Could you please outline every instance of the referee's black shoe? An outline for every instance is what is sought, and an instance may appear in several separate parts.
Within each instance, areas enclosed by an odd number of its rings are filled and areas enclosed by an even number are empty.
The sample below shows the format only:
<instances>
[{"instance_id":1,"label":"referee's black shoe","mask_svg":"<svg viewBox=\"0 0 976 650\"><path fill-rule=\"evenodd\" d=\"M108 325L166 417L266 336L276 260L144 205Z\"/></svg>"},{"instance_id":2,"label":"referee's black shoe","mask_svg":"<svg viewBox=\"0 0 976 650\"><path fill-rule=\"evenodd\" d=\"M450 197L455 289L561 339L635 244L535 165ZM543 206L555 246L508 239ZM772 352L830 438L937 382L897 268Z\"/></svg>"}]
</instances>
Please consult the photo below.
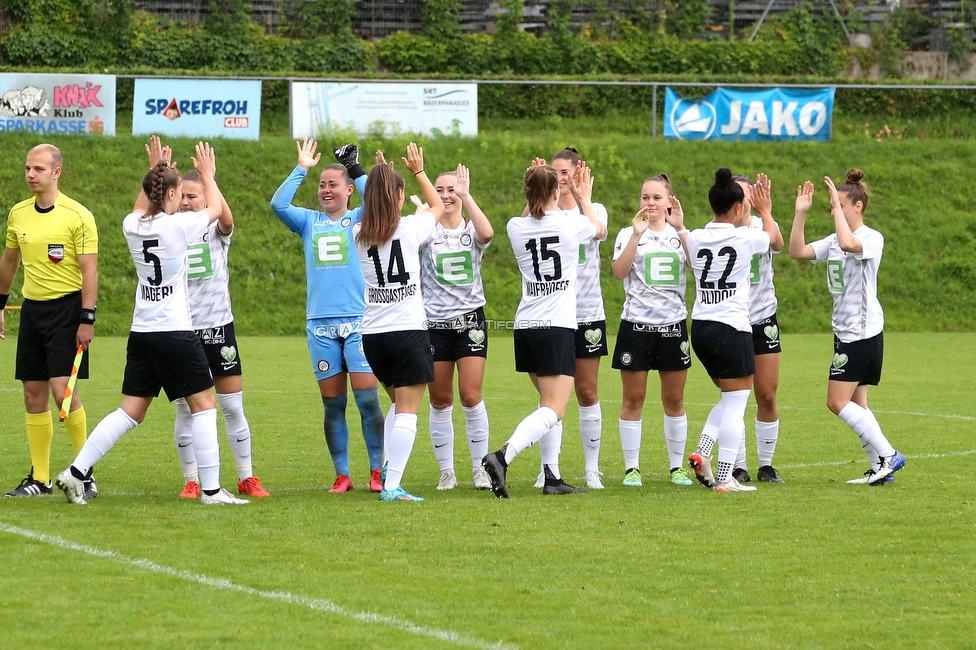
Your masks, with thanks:
<instances>
[{"instance_id":1,"label":"referee's black shoe","mask_svg":"<svg viewBox=\"0 0 976 650\"><path fill-rule=\"evenodd\" d=\"M545 481L543 488L543 494L549 495L570 494L586 494L588 490L581 488L577 488L567 483L561 478L556 478L547 464L544 468Z\"/></svg>"},{"instance_id":2,"label":"referee's black shoe","mask_svg":"<svg viewBox=\"0 0 976 650\"><path fill-rule=\"evenodd\" d=\"M51 484L46 485L34 479L32 466L28 476L21 481L17 488L10 491L6 492L5 497L25 497L43 495L49 495L53 493L53 488Z\"/></svg>"},{"instance_id":3,"label":"referee's black shoe","mask_svg":"<svg viewBox=\"0 0 976 650\"><path fill-rule=\"evenodd\" d=\"M490 479L492 492L496 498L509 498L506 482L507 470L507 465L505 461L505 451L507 444L498 451L490 453L483 458L482 464Z\"/></svg>"},{"instance_id":4,"label":"referee's black shoe","mask_svg":"<svg viewBox=\"0 0 976 650\"><path fill-rule=\"evenodd\" d=\"M732 472L732 477L740 483L747 483L751 482L751 477L748 472L745 468L734 468Z\"/></svg>"}]
</instances>

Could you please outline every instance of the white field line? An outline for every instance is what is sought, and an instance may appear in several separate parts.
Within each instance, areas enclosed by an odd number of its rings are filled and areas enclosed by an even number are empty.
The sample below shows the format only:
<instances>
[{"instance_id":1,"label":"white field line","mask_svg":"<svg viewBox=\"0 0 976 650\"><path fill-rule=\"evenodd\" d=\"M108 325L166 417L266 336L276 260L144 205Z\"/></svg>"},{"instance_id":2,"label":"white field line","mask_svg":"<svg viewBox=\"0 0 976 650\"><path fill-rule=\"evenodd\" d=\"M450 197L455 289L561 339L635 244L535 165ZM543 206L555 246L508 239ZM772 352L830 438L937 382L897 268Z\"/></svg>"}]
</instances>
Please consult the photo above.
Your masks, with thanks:
<instances>
[{"instance_id":1,"label":"white field line","mask_svg":"<svg viewBox=\"0 0 976 650\"><path fill-rule=\"evenodd\" d=\"M216 589L230 591L293 604L364 623L377 624L420 636L431 638L461 646L486 650L518 650L517 647L500 642L492 643L451 631L422 626L400 618L369 612L361 612L345 608L328 600L307 597L286 592L261 590L237 584L225 579L216 578L159 564L145 559L131 558L114 552L72 542L61 537L44 534L0 522L0 531L48 544L62 549L80 552L94 557L108 560L159 574L168 575Z\"/></svg>"}]
</instances>

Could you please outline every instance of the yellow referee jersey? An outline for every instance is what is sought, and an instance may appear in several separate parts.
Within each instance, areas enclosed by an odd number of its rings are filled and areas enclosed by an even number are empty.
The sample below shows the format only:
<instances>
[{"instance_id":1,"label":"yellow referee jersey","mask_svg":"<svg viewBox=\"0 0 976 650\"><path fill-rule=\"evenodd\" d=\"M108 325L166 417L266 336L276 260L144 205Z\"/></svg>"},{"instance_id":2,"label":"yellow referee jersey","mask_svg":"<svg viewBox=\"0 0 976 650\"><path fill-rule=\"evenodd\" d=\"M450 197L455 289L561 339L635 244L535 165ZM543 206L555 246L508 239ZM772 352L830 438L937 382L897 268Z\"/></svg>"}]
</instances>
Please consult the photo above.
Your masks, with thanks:
<instances>
[{"instance_id":1,"label":"yellow referee jersey","mask_svg":"<svg viewBox=\"0 0 976 650\"><path fill-rule=\"evenodd\" d=\"M97 253L98 239L94 217L84 206L60 192L50 211L41 212L36 209L34 197L16 204L9 213L6 237L6 247L21 250L25 273L23 296L31 300L42 301L53 300L82 289L82 276L77 255Z\"/></svg>"}]
</instances>

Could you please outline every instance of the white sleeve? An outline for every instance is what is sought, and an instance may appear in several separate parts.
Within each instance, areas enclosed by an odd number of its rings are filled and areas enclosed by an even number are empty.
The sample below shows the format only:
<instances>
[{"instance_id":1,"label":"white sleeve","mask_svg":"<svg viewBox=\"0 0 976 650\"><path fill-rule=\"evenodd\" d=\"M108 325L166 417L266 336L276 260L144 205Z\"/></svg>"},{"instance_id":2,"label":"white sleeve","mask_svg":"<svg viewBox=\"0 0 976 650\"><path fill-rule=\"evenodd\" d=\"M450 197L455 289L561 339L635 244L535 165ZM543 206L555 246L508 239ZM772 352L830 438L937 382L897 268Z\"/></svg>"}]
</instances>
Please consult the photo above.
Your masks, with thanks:
<instances>
[{"instance_id":1,"label":"white sleeve","mask_svg":"<svg viewBox=\"0 0 976 650\"><path fill-rule=\"evenodd\" d=\"M756 231L752 240L753 250L753 254L764 254L770 249L770 236L764 231Z\"/></svg>"},{"instance_id":2,"label":"white sleeve","mask_svg":"<svg viewBox=\"0 0 976 650\"><path fill-rule=\"evenodd\" d=\"M579 232L581 238L580 243L584 244L595 238L596 234L596 230L589 218L581 214L576 217L576 226Z\"/></svg>"},{"instance_id":3,"label":"white sleeve","mask_svg":"<svg viewBox=\"0 0 976 650\"><path fill-rule=\"evenodd\" d=\"M831 236L827 237L809 244L814 251L815 255L814 263L826 262L831 242Z\"/></svg>"},{"instance_id":4,"label":"white sleeve","mask_svg":"<svg viewBox=\"0 0 976 650\"><path fill-rule=\"evenodd\" d=\"M210 224L209 214L203 211L191 212L177 213L181 218L177 225L185 232L187 238L187 242L191 243L203 237L209 228Z\"/></svg>"},{"instance_id":5,"label":"white sleeve","mask_svg":"<svg viewBox=\"0 0 976 650\"><path fill-rule=\"evenodd\" d=\"M854 235L861 242L862 250L854 256L859 260L876 258L880 256L882 252L884 244L884 239L882 235L875 231L869 230L862 235Z\"/></svg>"},{"instance_id":6,"label":"white sleeve","mask_svg":"<svg viewBox=\"0 0 976 650\"><path fill-rule=\"evenodd\" d=\"M613 253L612 260L615 261L620 257L624 249L633 235L633 226L622 228L616 238Z\"/></svg>"},{"instance_id":7,"label":"white sleeve","mask_svg":"<svg viewBox=\"0 0 976 650\"><path fill-rule=\"evenodd\" d=\"M433 233L436 227L437 222L433 214L428 212L413 215L410 219L415 219L414 223L418 236L420 242L423 243L427 241Z\"/></svg>"},{"instance_id":8,"label":"white sleeve","mask_svg":"<svg viewBox=\"0 0 976 650\"><path fill-rule=\"evenodd\" d=\"M599 221L604 227L605 230L602 239L599 239L600 242L604 241L609 237L608 220L608 212L604 205L599 203L592 203L593 206Z\"/></svg>"}]
</instances>

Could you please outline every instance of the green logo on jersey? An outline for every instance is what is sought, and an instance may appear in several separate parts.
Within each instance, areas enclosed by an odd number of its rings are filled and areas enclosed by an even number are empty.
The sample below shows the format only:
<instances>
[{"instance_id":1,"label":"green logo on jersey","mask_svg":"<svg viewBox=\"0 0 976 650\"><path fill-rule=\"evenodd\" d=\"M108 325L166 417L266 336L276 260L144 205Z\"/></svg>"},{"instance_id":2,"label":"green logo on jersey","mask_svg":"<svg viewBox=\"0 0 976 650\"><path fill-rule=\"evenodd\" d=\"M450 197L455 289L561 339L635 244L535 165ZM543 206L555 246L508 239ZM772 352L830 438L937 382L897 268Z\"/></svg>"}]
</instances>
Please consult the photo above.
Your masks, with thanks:
<instances>
[{"instance_id":1,"label":"green logo on jersey","mask_svg":"<svg viewBox=\"0 0 976 650\"><path fill-rule=\"evenodd\" d=\"M460 251L436 255L435 263L438 280L440 284L449 285L471 285L474 281L474 277L472 257L470 251Z\"/></svg>"},{"instance_id":2,"label":"green logo on jersey","mask_svg":"<svg viewBox=\"0 0 976 650\"><path fill-rule=\"evenodd\" d=\"M348 264L348 237L345 232L317 233L313 238L313 243L316 265L321 266L344 265Z\"/></svg>"},{"instance_id":3,"label":"green logo on jersey","mask_svg":"<svg viewBox=\"0 0 976 650\"><path fill-rule=\"evenodd\" d=\"M188 279L196 279L210 277L213 275L213 269L209 243L204 242L190 245L187 248Z\"/></svg>"},{"instance_id":4,"label":"green logo on jersey","mask_svg":"<svg viewBox=\"0 0 976 650\"><path fill-rule=\"evenodd\" d=\"M843 260L828 260L827 265L827 282L828 288L831 293L843 293L845 286L843 272Z\"/></svg>"},{"instance_id":5,"label":"green logo on jersey","mask_svg":"<svg viewBox=\"0 0 976 650\"><path fill-rule=\"evenodd\" d=\"M689 356L691 347L689 341L682 341L679 346L681 351L685 356Z\"/></svg>"},{"instance_id":6,"label":"green logo on jersey","mask_svg":"<svg viewBox=\"0 0 976 650\"><path fill-rule=\"evenodd\" d=\"M645 255L644 260L645 281L646 285L656 285L677 286L680 281L680 256L676 253L650 253Z\"/></svg>"},{"instance_id":7,"label":"green logo on jersey","mask_svg":"<svg viewBox=\"0 0 976 650\"><path fill-rule=\"evenodd\" d=\"M774 341L778 339L779 331L776 325L766 326L763 331L769 340Z\"/></svg>"},{"instance_id":8,"label":"green logo on jersey","mask_svg":"<svg viewBox=\"0 0 976 650\"><path fill-rule=\"evenodd\" d=\"M579 253L578 262L579 266L584 264L586 259L585 252L585 245L581 244L579 248Z\"/></svg>"},{"instance_id":9,"label":"green logo on jersey","mask_svg":"<svg viewBox=\"0 0 976 650\"><path fill-rule=\"evenodd\" d=\"M760 258L759 254L754 254L752 258L751 268L750 283L753 284L758 284L760 281Z\"/></svg>"}]
</instances>

